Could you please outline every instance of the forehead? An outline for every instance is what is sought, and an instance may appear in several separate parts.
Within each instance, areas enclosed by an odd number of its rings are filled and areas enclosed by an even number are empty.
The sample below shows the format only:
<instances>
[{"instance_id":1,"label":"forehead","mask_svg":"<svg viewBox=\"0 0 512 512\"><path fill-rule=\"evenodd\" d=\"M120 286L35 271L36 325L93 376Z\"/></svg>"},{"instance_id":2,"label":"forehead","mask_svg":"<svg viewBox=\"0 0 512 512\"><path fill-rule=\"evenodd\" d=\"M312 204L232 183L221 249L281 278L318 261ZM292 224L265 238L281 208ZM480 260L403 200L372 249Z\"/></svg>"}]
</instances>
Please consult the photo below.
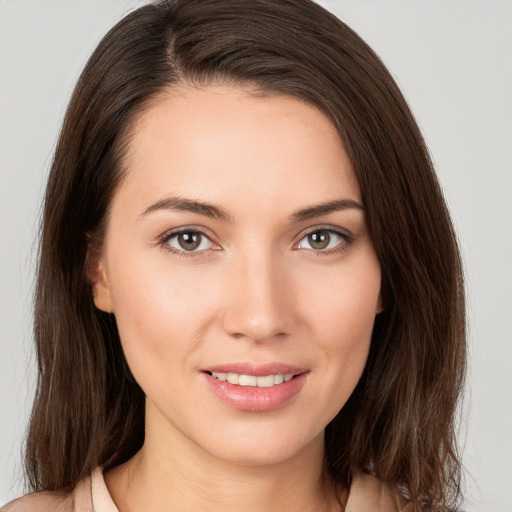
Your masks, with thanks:
<instances>
[{"instance_id":1,"label":"forehead","mask_svg":"<svg viewBox=\"0 0 512 512\"><path fill-rule=\"evenodd\" d=\"M218 201L230 200L234 196L260 201L260 205L275 202L286 202L287 198L307 203L336 199L341 195L360 200L360 192L356 177L337 131L329 119L317 108L299 99L280 95L264 95L247 88L216 85L203 87L184 87L170 90L160 95L139 115L133 127L125 159L126 177L121 188L128 187L147 197L148 202L159 194L183 195Z\"/></svg>"}]
</instances>

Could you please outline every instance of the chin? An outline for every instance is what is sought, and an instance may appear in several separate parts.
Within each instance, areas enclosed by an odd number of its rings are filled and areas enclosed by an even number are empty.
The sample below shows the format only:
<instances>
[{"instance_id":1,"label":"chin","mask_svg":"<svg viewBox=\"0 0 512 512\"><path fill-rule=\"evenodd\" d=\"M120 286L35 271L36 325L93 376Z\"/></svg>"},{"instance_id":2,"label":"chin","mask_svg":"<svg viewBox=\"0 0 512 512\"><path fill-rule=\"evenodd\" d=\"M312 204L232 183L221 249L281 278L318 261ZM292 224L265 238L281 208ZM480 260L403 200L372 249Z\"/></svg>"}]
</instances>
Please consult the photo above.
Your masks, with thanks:
<instances>
[{"instance_id":1,"label":"chin","mask_svg":"<svg viewBox=\"0 0 512 512\"><path fill-rule=\"evenodd\" d=\"M228 438L220 439L213 443L211 438L202 448L212 456L227 463L244 466L266 466L284 463L294 459L310 458L311 452L324 451L324 435L323 431L312 438L308 436L290 436L288 430L282 430L277 435L273 435L271 427L247 434L232 435Z\"/></svg>"}]
</instances>

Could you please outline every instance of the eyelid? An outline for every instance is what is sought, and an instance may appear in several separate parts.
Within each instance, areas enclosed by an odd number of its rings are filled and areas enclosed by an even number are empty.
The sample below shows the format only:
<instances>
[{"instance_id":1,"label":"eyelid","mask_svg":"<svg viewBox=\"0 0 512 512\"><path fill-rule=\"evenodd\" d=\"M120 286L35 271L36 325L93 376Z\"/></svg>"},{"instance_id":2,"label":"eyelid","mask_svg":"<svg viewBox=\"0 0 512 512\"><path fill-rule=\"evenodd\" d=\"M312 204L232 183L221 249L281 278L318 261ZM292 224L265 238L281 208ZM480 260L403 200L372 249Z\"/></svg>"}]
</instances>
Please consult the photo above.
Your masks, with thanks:
<instances>
[{"instance_id":1,"label":"eyelid","mask_svg":"<svg viewBox=\"0 0 512 512\"><path fill-rule=\"evenodd\" d=\"M190 257L200 257L205 255L208 251L213 250L217 251L221 249L218 243L212 239L215 238L210 230L204 227L195 225L191 225L187 226L181 226L181 227L168 230L158 237L158 242L161 247L170 252L179 256ZM184 249L179 249L168 244L170 239L177 236L182 233L188 233L196 233L208 239L214 247L210 247L207 249L188 251Z\"/></svg>"},{"instance_id":2,"label":"eyelid","mask_svg":"<svg viewBox=\"0 0 512 512\"><path fill-rule=\"evenodd\" d=\"M326 255L338 252L345 249L355 240L355 236L347 230L339 227L340 226L324 225L317 225L302 232L298 241L294 244L293 249L298 250L305 250L310 251L318 255ZM328 249L321 249L317 250L313 249L304 249L297 246L310 234L321 231L325 231L337 235L344 241L339 243L336 247Z\"/></svg>"},{"instance_id":3,"label":"eyelid","mask_svg":"<svg viewBox=\"0 0 512 512\"><path fill-rule=\"evenodd\" d=\"M179 256L190 257L197 257L206 256L209 251L213 250L218 251L223 249L214 239L213 233L207 228L203 226L189 225L168 230L158 237L158 243L166 250ZM292 247L295 250L304 250L319 255L328 255L345 250L355 239L355 236L347 230L338 226L326 225L316 225L302 232L299 239ZM207 238L214 247L210 247L206 249L188 251L184 249L179 249L172 246L168 243L170 239L182 233L186 232L197 233ZM343 240L334 247L329 249L305 249L298 246L302 240L311 234L320 231L324 231L335 234Z\"/></svg>"}]
</instances>

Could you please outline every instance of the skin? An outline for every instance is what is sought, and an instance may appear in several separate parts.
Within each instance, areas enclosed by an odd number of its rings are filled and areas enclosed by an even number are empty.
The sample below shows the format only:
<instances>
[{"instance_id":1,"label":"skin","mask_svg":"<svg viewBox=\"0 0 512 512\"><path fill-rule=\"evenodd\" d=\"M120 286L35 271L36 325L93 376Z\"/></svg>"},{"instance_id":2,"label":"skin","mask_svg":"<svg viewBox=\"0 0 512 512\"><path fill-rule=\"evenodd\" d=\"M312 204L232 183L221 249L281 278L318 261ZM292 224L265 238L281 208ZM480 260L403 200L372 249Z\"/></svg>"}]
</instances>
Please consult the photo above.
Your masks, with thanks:
<instances>
[{"instance_id":1,"label":"skin","mask_svg":"<svg viewBox=\"0 0 512 512\"><path fill-rule=\"evenodd\" d=\"M251 510L337 510L339 506L322 481L323 429L348 400L365 367L375 315L380 311L380 268L366 225L359 185L340 138L328 118L315 108L294 98L258 94L248 89L213 84L204 88L182 87L161 95L136 121L125 162L127 173L113 199L103 246L91 274L96 307L115 315L127 361L147 397L145 445L133 459L105 474L106 485L121 512L140 510ZM235 361L256 364L279 362L304 368L306 376L300 391L284 404L268 412L239 411L219 399L206 384L204 368ZM229 219L214 218L204 213L169 208L165 201L174 196L206 202L224 210ZM297 211L339 199L352 201L351 206L308 218L292 218ZM197 249L186 251L169 231L183 227L205 235ZM322 231L331 237L326 249L313 244L309 233Z\"/></svg>"}]
</instances>

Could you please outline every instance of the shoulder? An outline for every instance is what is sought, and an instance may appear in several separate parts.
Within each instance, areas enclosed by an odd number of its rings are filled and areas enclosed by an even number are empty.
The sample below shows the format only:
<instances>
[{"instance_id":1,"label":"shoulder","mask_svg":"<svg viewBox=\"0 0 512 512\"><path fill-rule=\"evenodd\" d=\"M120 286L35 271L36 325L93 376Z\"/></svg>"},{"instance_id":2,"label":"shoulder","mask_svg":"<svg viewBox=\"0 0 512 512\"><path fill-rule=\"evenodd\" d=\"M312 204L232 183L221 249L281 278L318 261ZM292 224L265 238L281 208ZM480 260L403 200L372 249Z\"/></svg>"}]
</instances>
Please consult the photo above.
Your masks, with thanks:
<instances>
[{"instance_id":1,"label":"shoulder","mask_svg":"<svg viewBox=\"0 0 512 512\"><path fill-rule=\"evenodd\" d=\"M28 494L9 503L0 509L0 512L68 512L73 512L73 503L71 494L65 493L41 491Z\"/></svg>"},{"instance_id":2,"label":"shoulder","mask_svg":"<svg viewBox=\"0 0 512 512\"><path fill-rule=\"evenodd\" d=\"M386 483L371 475L363 473L358 473L354 478L351 488L349 498L347 505L347 510L351 512L365 512L370 510L373 512L399 512L405 505L403 498L401 496L398 488Z\"/></svg>"},{"instance_id":3,"label":"shoulder","mask_svg":"<svg viewBox=\"0 0 512 512\"><path fill-rule=\"evenodd\" d=\"M28 494L9 503L0 509L0 512L94 512L92 501L91 484L91 478L87 477L79 483L73 492L69 493L58 491L39 491Z\"/></svg>"}]
</instances>

